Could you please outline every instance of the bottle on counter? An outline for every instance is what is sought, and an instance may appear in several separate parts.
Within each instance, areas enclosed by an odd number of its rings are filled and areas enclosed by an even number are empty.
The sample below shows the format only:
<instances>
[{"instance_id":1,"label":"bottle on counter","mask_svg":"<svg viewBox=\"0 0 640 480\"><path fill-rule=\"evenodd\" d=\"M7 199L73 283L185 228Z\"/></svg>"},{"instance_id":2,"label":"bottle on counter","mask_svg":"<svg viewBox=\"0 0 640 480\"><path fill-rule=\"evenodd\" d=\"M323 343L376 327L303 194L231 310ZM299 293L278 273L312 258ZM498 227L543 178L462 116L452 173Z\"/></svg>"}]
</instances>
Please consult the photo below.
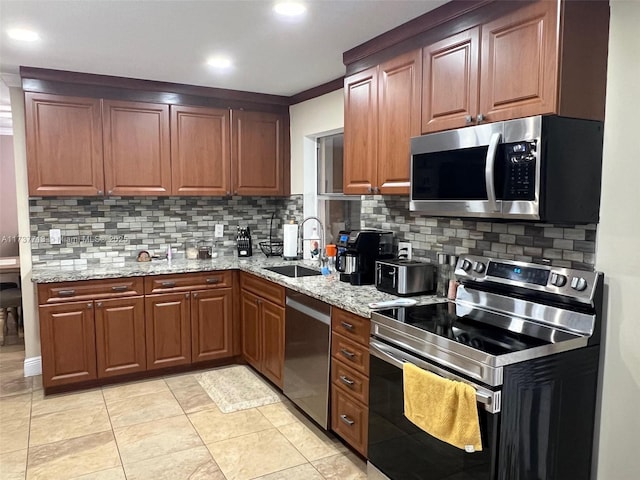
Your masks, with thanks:
<instances>
[{"instance_id":1,"label":"bottle on counter","mask_svg":"<svg viewBox=\"0 0 640 480\"><path fill-rule=\"evenodd\" d=\"M452 254L449 258L449 275L448 288L447 299L455 300L459 283L455 276L455 269L458 261L458 257Z\"/></svg>"},{"instance_id":2,"label":"bottle on counter","mask_svg":"<svg viewBox=\"0 0 640 480\"><path fill-rule=\"evenodd\" d=\"M319 256L320 252L319 248L320 238L317 231L317 227L313 227L312 232L309 238L310 240L310 250L311 258L313 259Z\"/></svg>"},{"instance_id":3,"label":"bottle on counter","mask_svg":"<svg viewBox=\"0 0 640 480\"><path fill-rule=\"evenodd\" d=\"M328 267L330 272L335 272L336 270L336 262L337 248L335 244L329 244L327 245L326 246L326 253L328 261Z\"/></svg>"},{"instance_id":4,"label":"bottle on counter","mask_svg":"<svg viewBox=\"0 0 640 480\"><path fill-rule=\"evenodd\" d=\"M438 265L438 277L437 281L436 294L438 297L447 298L449 293L449 284L451 276L450 255L443 253L438 253L437 257Z\"/></svg>"}]
</instances>

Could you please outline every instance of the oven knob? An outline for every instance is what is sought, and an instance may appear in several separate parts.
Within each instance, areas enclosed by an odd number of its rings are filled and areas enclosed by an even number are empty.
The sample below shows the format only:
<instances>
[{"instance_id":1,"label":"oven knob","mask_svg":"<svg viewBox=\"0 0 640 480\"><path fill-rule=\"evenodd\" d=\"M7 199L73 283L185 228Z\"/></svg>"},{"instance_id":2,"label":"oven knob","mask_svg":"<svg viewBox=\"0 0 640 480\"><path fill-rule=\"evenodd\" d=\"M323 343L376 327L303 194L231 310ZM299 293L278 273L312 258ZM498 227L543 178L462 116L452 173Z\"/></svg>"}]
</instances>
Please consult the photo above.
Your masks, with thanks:
<instances>
[{"instance_id":1,"label":"oven knob","mask_svg":"<svg viewBox=\"0 0 640 480\"><path fill-rule=\"evenodd\" d=\"M567 277L563 275L557 273L553 273L551 274L550 283L555 286L560 287L561 287L565 285L567 281Z\"/></svg>"},{"instance_id":2,"label":"oven knob","mask_svg":"<svg viewBox=\"0 0 640 480\"><path fill-rule=\"evenodd\" d=\"M475 272L480 273L484 272L485 268L485 265L481 262L474 262L473 269Z\"/></svg>"},{"instance_id":3,"label":"oven knob","mask_svg":"<svg viewBox=\"0 0 640 480\"><path fill-rule=\"evenodd\" d=\"M587 282L584 278L580 277L573 277L571 283L571 288L577 291L582 291L586 289L587 287Z\"/></svg>"},{"instance_id":4,"label":"oven knob","mask_svg":"<svg viewBox=\"0 0 640 480\"><path fill-rule=\"evenodd\" d=\"M461 269L465 271L466 272L470 270L472 265L472 264L469 260L465 259L460 264Z\"/></svg>"}]
</instances>

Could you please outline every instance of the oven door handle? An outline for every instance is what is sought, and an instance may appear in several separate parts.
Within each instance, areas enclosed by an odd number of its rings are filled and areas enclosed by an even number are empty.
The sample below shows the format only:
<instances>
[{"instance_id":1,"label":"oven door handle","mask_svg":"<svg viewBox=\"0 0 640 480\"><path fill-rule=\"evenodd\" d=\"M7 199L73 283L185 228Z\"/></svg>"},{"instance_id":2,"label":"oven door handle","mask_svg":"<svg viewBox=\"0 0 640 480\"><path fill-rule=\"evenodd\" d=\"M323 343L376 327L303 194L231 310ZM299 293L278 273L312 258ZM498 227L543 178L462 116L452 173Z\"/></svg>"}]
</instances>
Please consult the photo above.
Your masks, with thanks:
<instances>
[{"instance_id":1,"label":"oven door handle","mask_svg":"<svg viewBox=\"0 0 640 480\"><path fill-rule=\"evenodd\" d=\"M460 381L472 386L476 391L476 401L484 405L484 408L490 413L496 413L500 412L501 404L501 391L491 391L452 373L422 360L409 354L370 338L370 354L392 365L402 369L404 363L410 363L424 370L428 371L446 379Z\"/></svg>"}]
</instances>

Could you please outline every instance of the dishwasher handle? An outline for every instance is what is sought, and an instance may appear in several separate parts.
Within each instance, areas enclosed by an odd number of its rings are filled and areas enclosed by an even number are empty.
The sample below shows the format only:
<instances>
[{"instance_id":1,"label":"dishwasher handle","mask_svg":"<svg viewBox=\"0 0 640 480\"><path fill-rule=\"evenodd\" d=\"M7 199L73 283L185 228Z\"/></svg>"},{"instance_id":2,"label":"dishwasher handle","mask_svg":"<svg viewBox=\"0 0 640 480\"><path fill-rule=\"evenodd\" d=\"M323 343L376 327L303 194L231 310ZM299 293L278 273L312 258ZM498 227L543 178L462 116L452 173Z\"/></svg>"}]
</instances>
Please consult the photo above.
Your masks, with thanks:
<instances>
[{"instance_id":1,"label":"dishwasher handle","mask_svg":"<svg viewBox=\"0 0 640 480\"><path fill-rule=\"evenodd\" d=\"M285 303L287 308L295 310L323 323L327 325L331 324L331 315L319 311L296 300L292 298L287 296Z\"/></svg>"}]
</instances>

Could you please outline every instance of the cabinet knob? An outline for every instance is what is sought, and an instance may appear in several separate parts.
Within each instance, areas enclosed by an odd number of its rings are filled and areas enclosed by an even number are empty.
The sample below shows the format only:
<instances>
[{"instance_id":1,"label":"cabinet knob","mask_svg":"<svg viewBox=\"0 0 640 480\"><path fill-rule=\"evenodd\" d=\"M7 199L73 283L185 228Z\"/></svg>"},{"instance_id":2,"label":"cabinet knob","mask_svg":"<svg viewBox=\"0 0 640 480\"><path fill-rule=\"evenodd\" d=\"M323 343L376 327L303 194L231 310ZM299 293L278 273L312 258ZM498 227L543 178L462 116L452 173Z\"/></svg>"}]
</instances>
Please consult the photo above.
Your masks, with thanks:
<instances>
[{"instance_id":1,"label":"cabinet knob","mask_svg":"<svg viewBox=\"0 0 640 480\"><path fill-rule=\"evenodd\" d=\"M188 293L186 293L185 296L185 298L189 298L190 294Z\"/></svg>"},{"instance_id":2,"label":"cabinet knob","mask_svg":"<svg viewBox=\"0 0 640 480\"><path fill-rule=\"evenodd\" d=\"M110 196L113 194L113 190L109 190L108 193L109 197Z\"/></svg>"},{"instance_id":3,"label":"cabinet knob","mask_svg":"<svg viewBox=\"0 0 640 480\"><path fill-rule=\"evenodd\" d=\"M193 295L194 298L197 298L198 296L197 292L196 294L195 292Z\"/></svg>"},{"instance_id":4,"label":"cabinet knob","mask_svg":"<svg viewBox=\"0 0 640 480\"><path fill-rule=\"evenodd\" d=\"M375 188L374 186L374 193L379 194L380 192L380 188L376 186Z\"/></svg>"},{"instance_id":5,"label":"cabinet knob","mask_svg":"<svg viewBox=\"0 0 640 480\"><path fill-rule=\"evenodd\" d=\"M103 190L99 190L97 191L97 195L103 196L102 195L104 194Z\"/></svg>"},{"instance_id":6,"label":"cabinet knob","mask_svg":"<svg viewBox=\"0 0 640 480\"><path fill-rule=\"evenodd\" d=\"M373 189L370 185L367 189L368 194L369 193L372 193Z\"/></svg>"},{"instance_id":7,"label":"cabinet knob","mask_svg":"<svg viewBox=\"0 0 640 480\"><path fill-rule=\"evenodd\" d=\"M468 124L472 123L473 119L473 116L469 115L468 114L465 118L465 122Z\"/></svg>"},{"instance_id":8,"label":"cabinet knob","mask_svg":"<svg viewBox=\"0 0 640 480\"><path fill-rule=\"evenodd\" d=\"M101 302L99 302L95 305L99 308L101 308L103 305L103 303Z\"/></svg>"},{"instance_id":9,"label":"cabinet knob","mask_svg":"<svg viewBox=\"0 0 640 480\"><path fill-rule=\"evenodd\" d=\"M484 121L485 120L485 116L483 114L479 114L477 117L477 121L480 122Z\"/></svg>"},{"instance_id":10,"label":"cabinet knob","mask_svg":"<svg viewBox=\"0 0 640 480\"><path fill-rule=\"evenodd\" d=\"M234 190L233 194L236 195L238 194L237 190Z\"/></svg>"},{"instance_id":11,"label":"cabinet knob","mask_svg":"<svg viewBox=\"0 0 640 480\"><path fill-rule=\"evenodd\" d=\"M229 196L231 195L231 192L230 191L226 191L226 195Z\"/></svg>"},{"instance_id":12,"label":"cabinet knob","mask_svg":"<svg viewBox=\"0 0 640 480\"><path fill-rule=\"evenodd\" d=\"M89 302L88 304L87 302L87 309L92 309L93 307L93 302Z\"/></svg>"}]
</instances>

